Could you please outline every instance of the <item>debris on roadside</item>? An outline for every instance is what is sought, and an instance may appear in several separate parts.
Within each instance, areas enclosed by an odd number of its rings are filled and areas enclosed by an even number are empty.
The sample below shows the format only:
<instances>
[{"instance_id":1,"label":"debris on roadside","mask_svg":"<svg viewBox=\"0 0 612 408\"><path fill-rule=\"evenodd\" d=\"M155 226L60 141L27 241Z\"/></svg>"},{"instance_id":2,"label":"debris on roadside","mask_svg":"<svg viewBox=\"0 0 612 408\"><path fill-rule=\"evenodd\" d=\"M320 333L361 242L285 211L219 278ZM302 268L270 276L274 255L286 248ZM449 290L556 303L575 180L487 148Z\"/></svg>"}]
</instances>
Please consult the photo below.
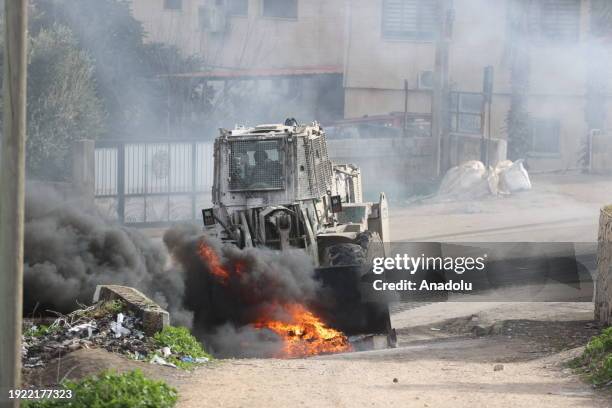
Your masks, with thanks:
<instances>
[{"instance_id":1,"label":"debris on roadside","mask_svg":"<svg viewBox=\"0 0 612 408\"><path fill-rule=\"evenodd\" d=\"M146 361L176 368L177 364L171 363L168 359L181 361L182 358L190 358L189 362L194 364L206 362L195 357L174 352L170 347L161 345L154 337L150 337L145 334L143 319L128 307L120 300L98 301L94 305L77 310L67 315L59 315L49 326L34 324L31 320L24 323L22 343L22 364L24 368L29 369L43 367L51 360L83 348L101 348L113 353L121 354L135 360Z\"/></svg>"},{"instance_id":2,"label":"debris on roadside","mask_svg":"<svg viewBox=\"0 0 612 408\"><path fill-rule=\"evenodd\" d=\"M153 351L153 344L148 344L141 329L143 321L129 312L123 313L123 304L118 301L97 302L99 303L75 311L67 315L59 315L53 323L48 326L31 324L24 328L23 345L23 367L28 368L42 367L47 362L52 359L82 348L90 348L94 347L103 348L108 351L127 355L131 357L138 356L145 357Z\"/></svg>"}]
</instances>

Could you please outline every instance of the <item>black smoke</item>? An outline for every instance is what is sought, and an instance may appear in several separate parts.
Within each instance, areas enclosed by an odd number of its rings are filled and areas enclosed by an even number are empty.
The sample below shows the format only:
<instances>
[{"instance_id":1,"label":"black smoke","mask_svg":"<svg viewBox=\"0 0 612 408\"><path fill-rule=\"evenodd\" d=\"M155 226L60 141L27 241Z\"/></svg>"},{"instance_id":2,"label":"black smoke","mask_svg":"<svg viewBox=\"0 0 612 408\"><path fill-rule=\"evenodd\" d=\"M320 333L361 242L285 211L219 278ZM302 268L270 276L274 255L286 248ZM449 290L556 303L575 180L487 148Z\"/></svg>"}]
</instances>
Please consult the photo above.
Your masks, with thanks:
<instances>
[{"instance_id":1,"label":"black smoke","mask_svg":"<svg viewBox=\"0 0 612 408\"><path fill-rule=\"evenodd\" d=\"M168 230L163 239L174 259L184 270L186 282L185 306L194 311L194 332L219 356L272 356L282 344L276 336L270 332L254 329L252 324L262 317L271 318L283 317L283 305L299 303L310 307L324 298L325 291L315 276L315 267L311 258L302 249L283 252L253 248L241 249L212 238L203 236L197 228L185 226ZM229 275L228 280L221 279L212 273L210 264L199 255L200 244L211 249Z\"/></svg>"},{"instance_id":2,"label":"black smoke","mask_svg":"<svg viewBox=\"0 0 612 408\"><path fill-rule=\"evenodd\" d=\"M162 243L156 243L137 231L108 222L98 215L93 205L85 205L82 200L67 198L54 189L39 185L28 185L26 192L24 266L24 315L51 310L64 313L77 309L80 304L90 304L97 284L118 284L138 288L170 312L173 324L191 326L192 314L183 307L185 284L182 269L169 267L169 258Z\"/></svg>"}]
</instances>

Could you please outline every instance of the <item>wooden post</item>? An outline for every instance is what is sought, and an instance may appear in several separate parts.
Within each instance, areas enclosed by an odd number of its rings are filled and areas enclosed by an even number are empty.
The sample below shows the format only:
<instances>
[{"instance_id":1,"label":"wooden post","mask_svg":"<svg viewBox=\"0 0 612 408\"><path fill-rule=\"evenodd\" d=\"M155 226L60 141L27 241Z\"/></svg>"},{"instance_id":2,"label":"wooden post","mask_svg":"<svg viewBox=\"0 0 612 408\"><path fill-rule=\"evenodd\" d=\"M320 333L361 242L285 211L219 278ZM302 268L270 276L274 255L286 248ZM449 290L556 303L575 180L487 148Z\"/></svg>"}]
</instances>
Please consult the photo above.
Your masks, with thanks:
<instances>
[{"instance_id":1,"label":"wooden post","mask_svg":"<svg viewBox=\"0 0 612 408\"><path fill-rule=\"evenodd\" d=\"M5 28L3 100L4 129L2 139L0 162L2 167L0 174L0 188L2 192L0 196L0 407L19 407L18 400L8 400L8 389L20 388L21 354L21 330L23 274L24 202L26 111L26 78L27 62L26 58L27 0L5 0Z\"/></svg>"},{"instance_id":2,"label":"wooden post","mask_svg":"<svg viewBox=\"0 0 612 408\"><path fill-rule=\"evenodd\" d=\"M598 240L597 280L596 281L595 304L595 319L607 325L612 324L612 275L611 271L612 263L612 205L601 210Z\"/></svg>"}]
</instances>

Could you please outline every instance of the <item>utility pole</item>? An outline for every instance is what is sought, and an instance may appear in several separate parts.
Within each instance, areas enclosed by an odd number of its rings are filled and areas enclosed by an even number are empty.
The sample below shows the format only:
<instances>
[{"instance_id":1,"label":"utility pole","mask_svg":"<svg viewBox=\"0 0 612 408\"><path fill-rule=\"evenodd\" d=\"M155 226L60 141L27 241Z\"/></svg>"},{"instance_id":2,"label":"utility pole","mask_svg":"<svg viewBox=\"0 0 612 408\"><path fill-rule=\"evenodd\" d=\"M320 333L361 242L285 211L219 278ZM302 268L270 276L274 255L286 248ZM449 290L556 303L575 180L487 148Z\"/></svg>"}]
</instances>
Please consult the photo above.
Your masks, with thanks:
<instances>
[{"instance_id":1,"label":"utility pole","mask_svg":"<svg viewBox=\"0 0 612 408\"><path fill-rule=\"evenodd\" d=\"M26 79L27 61L26 57L27 37L27 0L4 0L5 30L3 94L3 129L0 158L1 171L0 176L0 357L0 408L19 407L19 400L9 400L8 390L21 387L21 346L23 271L24 207L26 111Z\"/></svg>"},{"instance_id":2,"label":"utility pole","mask_svg":"<svg viewBox=\"0 0 612 408\"><path fill-rule=\"evenodd\" d=\"M440 177L450 161L448 147L448 123L449 73L449 43L452 31L453 14L448 0L438 0L438 8L437 12L438 20L435 46L434 79L433 84L432 107L432 123L431 127L434 146L434 173L436 177Z\"/></svg>"}]
</instances>

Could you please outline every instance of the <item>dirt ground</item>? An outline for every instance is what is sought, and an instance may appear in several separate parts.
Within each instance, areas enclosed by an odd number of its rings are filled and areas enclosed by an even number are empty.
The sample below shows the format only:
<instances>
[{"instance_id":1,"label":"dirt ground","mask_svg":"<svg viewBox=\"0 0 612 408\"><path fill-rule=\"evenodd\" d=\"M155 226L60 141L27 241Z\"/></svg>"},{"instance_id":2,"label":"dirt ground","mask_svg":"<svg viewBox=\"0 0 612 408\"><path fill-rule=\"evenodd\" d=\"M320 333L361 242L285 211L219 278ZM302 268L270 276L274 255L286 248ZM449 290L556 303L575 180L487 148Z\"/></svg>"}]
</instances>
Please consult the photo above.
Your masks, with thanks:
<instances>
[{"instance_id":1,"label":"dirt ground","mask_svg":"<svg viewBox=\"0 0 612 408\"><path fill-rule=\"evenodd\" d=\"M289 406L354 407L391 406L414 407L609 407L612 403L610 396L589 386L563 365L578 353L589 337L598 331L593 321L591 304L532 304L503 303L497 304L433 304L396 313L393 317L394 325L399 328L399 348L295 360L225 360L212 367L199 369L179 387L181 397L179 408L212 407L276 407ZM473 320L484 326L498 325L499 329L490 335L476 336L470 333L470 324ZM475 313L458 317L465 311Z\"/></svg>"},{"instance_id":2,"label":"dirt ground","mask_svg":"<svg viewBox=\"0 0 612 408\"><path fill-rule=\"evenodd\" d=\"M597 238L597 229L600 208L612 202L612 177L577 174L549 174L545 175L532 175L533 190L499 198L492 197L471 201L439 202L431 199L412 203L408 205L395 205L390 212L393 241L451 241L474 242L498 241L505 242L547 241L566 242L595 242Z\"/></svg>"},{"instance_id":3,"label":"dirt ground","mask_svg":"<svg viewBox=\"0 0 612 408\"><path fill-rule=\"evenodd\" d=\"M569 360L580 353L584 344L600 328L592 319L592 306L588 303L439 303L413 307L394 307L393 324L398 330L398 348L391 349L289 360L267 359L241 359L217 360L192 372L187 372L129 360L102 350L80 350L61 358L29 379L32 384L53 384L64 378L75 379L107 369L126 371L138 368L152 378L161 379L178 388L180 395L179 408L222 407L276 407L293 406L348 407L396 406L407 407L606 407L612 406L612 397L609 393L594 389L564 366ZM474 325L487 329L482 333L473 332Z\"/></svg>"}]
</instances>

